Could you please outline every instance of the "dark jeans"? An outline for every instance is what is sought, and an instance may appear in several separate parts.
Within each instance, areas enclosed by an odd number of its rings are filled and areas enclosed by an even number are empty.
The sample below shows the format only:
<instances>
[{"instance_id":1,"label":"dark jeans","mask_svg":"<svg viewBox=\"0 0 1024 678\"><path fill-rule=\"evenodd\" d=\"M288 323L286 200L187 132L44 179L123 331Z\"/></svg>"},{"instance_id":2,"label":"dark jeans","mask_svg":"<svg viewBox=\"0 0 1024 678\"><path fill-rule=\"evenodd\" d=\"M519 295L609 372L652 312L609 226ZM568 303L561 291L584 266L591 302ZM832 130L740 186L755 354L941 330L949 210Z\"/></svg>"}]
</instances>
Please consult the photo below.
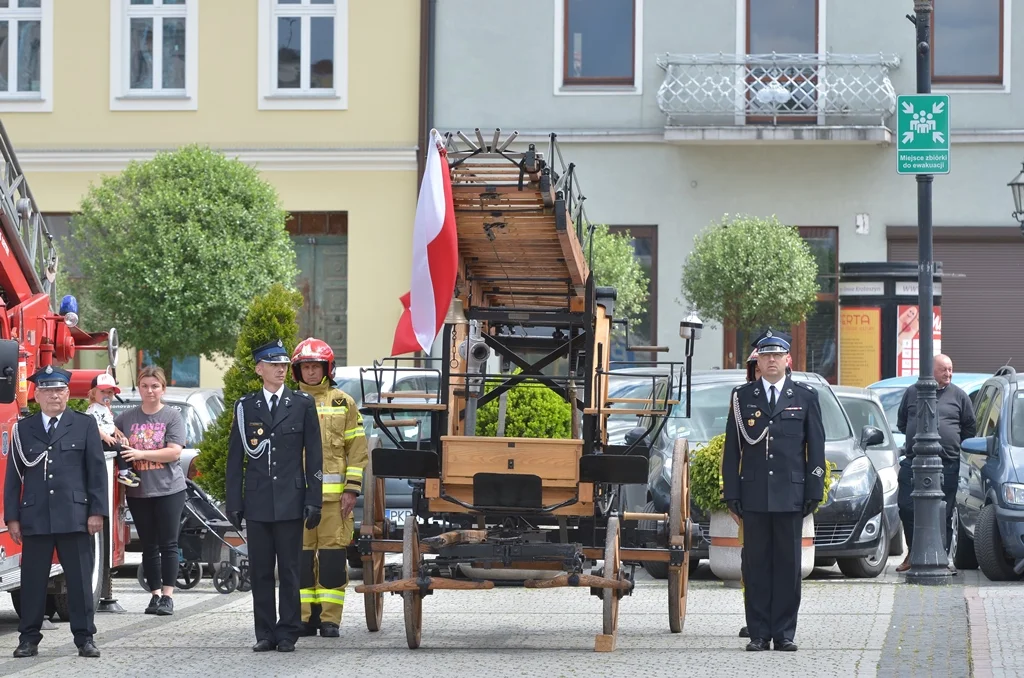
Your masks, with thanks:
<instances>
[{"instance_id":1,"label":"dark jeans","mask_svg":"<svg viewBox=\"0 0 1024 678\"><path fill-rule=\"evenodd\" d=\"M144 574L150 591L157 591L163 586L174 587L179 569L179 553L177 544L180 521L187 493L183 490L177 493L160 497L142 498L127 497L127 503L142 545Z\"/></svg>"},{"instance_id":2,"label":"dark jeans","mask_svg":"<svg viewBox=\"0 0 1024 678\"><path fill-rule=\"evenodd\" d=\"M898 504L900 517L903 524L908 553L912 544L914 527L914 501L911 495L913 488L913 479L912 458L904 458L900 463L898 478ZM954 506L959 473L959 459L943 459L942 482L941 488L944 494L945 506L944 546L948 553L951 539L951 520Z\"/></svg>"},{"instance_id":3,"label":"dark jeans","mask_svg":"<svg viewBox=\"0 0 1024 678\"><path fill-rule=\"evenodd\" d=\"M103 443L103 447L104 451L112 451L116 452L115 461L118 470L126 470L131 467L121 454L123 447L118 443L111 444Z\"/></svg>"}]
</instances>

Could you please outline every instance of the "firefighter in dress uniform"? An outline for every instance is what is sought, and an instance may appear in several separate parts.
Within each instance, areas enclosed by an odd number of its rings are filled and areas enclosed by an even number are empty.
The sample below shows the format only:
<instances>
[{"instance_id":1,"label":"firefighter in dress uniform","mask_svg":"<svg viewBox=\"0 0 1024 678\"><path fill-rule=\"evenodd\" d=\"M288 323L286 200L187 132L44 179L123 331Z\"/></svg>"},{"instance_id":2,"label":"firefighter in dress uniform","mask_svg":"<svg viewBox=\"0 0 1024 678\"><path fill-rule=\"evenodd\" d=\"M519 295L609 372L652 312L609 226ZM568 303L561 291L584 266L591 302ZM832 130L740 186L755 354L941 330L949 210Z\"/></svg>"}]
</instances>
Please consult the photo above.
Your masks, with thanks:
<instances>
[{"instance_id":1,"label":"firefighter in dress uniform","mask_svg":"<svg viewBox=\"0 0 1024 678\"><path fill-rule=\"evenodd\" d=\"M107 494L107 464L95 420L90 416L68 409L70 373L49 365L28 378L36 385L35 396L41 411L16 423L12 435L12 452L7 463L4 490L4 520L13 542L22 544L20 601L19 644L13 655L16 659L38 655L52 556L55 548L65 576L70 624L79 656L93 658L101 656L93 640L95 632L92 577L94 565L93 535L102 531L109 510Z\"/></svg>"},{"instance_id":2,"label":"firefighter in dress uniform","mask_svg":"<svg viewBox=\"0 0 1024 678\"><path fill-rule=\"evenodd\" d=\"M292 356L293 375L303 392L313 396L319 416L323 451L323 519L317 527L304 531L301 557L300 590L303 635L314 636L319 632L322 637L339 637L347 583L347 548L352 540L354 529L353 510L360 492L364 468L367 462L367 447L362 417L353 398L337 388L331 376L335 366L334 354L329 345L319 339L309 338L298 344Z\"/></svg>"},{"instance_id":3,"label":"firefighter in dress uniform","mask_svg":"<svg viewBox=\"0 0 1024 678\"><path fill-rule=\"evenodd\" d=\"M293 391L284 384L290 360L282 341L278 339L253 350L255 370L263 380L263 388L240 398L236 404L226 467L227 513L234 526L240 530L244 518L246 526L256 642L253 651L293 652L301 629L299 585L303 529L314 529L320 522L322 498L322 454L320 428L314 400L308 394ZM279 616L275 613L275 563L280 581Z\"/></svg>"},{"instance_id":4,"label":"firefighter in dress uniform","mask_svg":"<svg viewBox=\"0 0 1024 678\"><path fill-rule=\"evenodd\" d=\"M810 386L792 381L786 372L790 343L789 336L768 330L757 340L759 379L735 388L730 397L723 466L724 497L730 511L742 519L744 528L742 570L746 618L750 640L747 651L779 650L796 651L795 637L801 590L801 538L803 518L812 513L823 498L825 467L824 430L817 392Z\"/></svg>"}]
</instances>

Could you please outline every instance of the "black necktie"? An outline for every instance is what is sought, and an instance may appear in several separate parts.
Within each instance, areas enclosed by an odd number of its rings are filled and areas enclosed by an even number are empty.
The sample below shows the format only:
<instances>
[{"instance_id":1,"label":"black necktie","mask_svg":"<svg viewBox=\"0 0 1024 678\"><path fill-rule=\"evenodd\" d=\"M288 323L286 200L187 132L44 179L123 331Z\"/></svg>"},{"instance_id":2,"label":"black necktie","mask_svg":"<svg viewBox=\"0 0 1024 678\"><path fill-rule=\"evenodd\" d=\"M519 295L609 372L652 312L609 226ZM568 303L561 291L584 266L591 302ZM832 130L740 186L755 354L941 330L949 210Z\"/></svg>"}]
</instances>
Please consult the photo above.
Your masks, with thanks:
<instances>
[{"instance_id":1,"label":"black necktie","mask_svg":"<svg viewBox=\"0 0 1024 678\"><path fill-rule=\"evenodd\" d=\"M272 417L275 413L278 402L278 396L275 394L271 396L270 403L270 410Z\"/></svg>"},{"instance_id":2,"label":"black necktie","mask_svg":"<svg viewBox=\"0 0 1024 678\"><path fill-rule=\"evenodd\" d=\"M49 421L47 431L48 435L52 438L55 431L59 420L55 417L51 417Z\"/></svg>"},{"instance_id":3,"label":"black necktie","mask_svg":"<svg viewBox=\"0 0 1024 678\"><path fill-rule=\"evenodd\" d=\"M770 401L769 403L771 411L774 411L776 404L776 387L772 384L771 389Z\"/></svg>"}]
</instances>

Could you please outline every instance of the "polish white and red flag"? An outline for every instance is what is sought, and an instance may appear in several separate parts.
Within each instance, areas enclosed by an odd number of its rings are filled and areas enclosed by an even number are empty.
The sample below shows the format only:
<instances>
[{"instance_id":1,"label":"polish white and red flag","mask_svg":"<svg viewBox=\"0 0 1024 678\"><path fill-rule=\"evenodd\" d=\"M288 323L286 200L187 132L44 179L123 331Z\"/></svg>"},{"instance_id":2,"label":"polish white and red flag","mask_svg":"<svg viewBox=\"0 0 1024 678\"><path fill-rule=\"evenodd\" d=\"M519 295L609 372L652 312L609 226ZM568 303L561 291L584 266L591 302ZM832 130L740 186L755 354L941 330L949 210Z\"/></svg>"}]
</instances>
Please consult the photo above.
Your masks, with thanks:
<instances>
[{"instance_id":1,"label":"polish white and red flag","mask_svg":"<svg viewBox=\"0 0 1024 678\"><path fill-rule=\"evenodd\" d=\"M458 271L458 243L450 177L443 140L436 130L431 130L424 173L421 183L414 223L411 287L410 292L400 297L404 310L395 332L391 355L400 355L421 350L428 353L442 326L453 296Z\"/></svg>"}]
</instances>

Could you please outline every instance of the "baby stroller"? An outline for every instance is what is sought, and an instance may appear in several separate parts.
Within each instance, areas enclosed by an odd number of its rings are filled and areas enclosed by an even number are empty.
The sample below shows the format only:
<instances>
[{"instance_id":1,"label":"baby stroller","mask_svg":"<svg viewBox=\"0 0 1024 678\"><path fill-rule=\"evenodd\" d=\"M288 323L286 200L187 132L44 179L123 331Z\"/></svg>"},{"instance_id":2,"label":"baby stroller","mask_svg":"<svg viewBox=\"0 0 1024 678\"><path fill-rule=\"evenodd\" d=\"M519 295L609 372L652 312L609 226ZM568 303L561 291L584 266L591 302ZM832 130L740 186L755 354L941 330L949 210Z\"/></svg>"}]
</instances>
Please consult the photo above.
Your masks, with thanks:
<instances>
[{"instance_id":1,"label":"baby stroller","mask_svg":"<svg viewBox=\"0 0 1024 678\"><path fill-rule=\"evenodd\" d=\"M176 584L179 589L190 589L197 585L204 575L204 566L212 576L215 588L222 593L229 593L235 590L248 591L250 587L246 542L244 536L235 529L224 514L204 491L190 479L186 479L186 499L180 522L178 539L179 559L179 570ZM237 546L227 540L227 532L235 532L242 543ZM142 566L138 570L139 584L148 591ZM228 561L221 560L226 546L228 554Z\"/></svg>"}]
</instances>

